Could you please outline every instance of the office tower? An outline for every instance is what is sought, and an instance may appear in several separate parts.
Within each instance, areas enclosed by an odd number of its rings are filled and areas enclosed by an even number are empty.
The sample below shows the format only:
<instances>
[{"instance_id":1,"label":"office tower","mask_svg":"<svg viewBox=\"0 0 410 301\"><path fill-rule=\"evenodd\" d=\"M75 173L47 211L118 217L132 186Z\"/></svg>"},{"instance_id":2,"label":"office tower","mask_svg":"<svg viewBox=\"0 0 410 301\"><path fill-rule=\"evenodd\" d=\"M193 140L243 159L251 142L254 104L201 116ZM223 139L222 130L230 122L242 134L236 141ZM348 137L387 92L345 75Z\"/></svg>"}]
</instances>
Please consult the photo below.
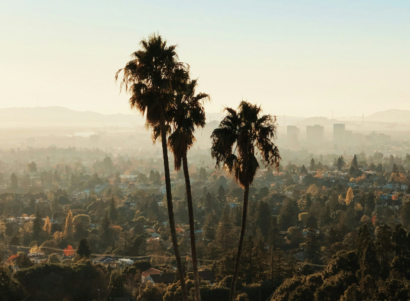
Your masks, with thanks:
<instances>
[{"instance_id":1,"label":"office tower","mask_svg":"<svg viewBox=\"0 0 410 301\"><path fill-rule=\"evenodd\" d=\"M287 128L287 138L289 143L292 144L297 144L298 142L298 138L300 130L296 126L292 125L288 125Z\"/></svg>"},{"instance_id":2,"label":"office tower","mask_svg":"<svg viewBox=\"0 0 410 301\"><path fill-rule=\"evenodd\" d=\"M307 126L306 129L306 133L307 143L311 145L319 145L323 144L324 140L324 126L316 125L312 126Z\"/></svg>"},{"instance_id":3,"label":"office tower","mask_svg":"<svg viewBox=\"0 0 410 301\"><path fill-rule=\"evenodd\" d=\"M343 145L345 141L345 124L333 124L333 140L334 144L341 145Z\"/></svg>"}]
</instances>

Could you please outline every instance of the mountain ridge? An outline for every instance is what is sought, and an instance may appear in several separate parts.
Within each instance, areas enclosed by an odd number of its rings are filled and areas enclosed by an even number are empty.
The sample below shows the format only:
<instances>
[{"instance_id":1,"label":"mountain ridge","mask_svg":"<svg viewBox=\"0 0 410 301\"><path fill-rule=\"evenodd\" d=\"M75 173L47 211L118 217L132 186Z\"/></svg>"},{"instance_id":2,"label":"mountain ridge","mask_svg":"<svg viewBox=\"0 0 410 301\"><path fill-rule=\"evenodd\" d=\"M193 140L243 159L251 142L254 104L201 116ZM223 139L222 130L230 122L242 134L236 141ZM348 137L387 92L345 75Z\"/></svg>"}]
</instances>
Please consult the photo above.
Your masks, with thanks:
<instances>
[{"instance_id":1,"label":"mountain ridge","mask_svg":"<svg viewBox=\"0 0 410 301\"><path fill-rule=\"evenodd\" d=\"M145 119L139 114L124 114L120 113L112 114L105 114L89 111L78 111L58 106L52 106L48 107L20 107L0 108L0 125L5 124L9 126L16 125L25 125L29 124L38 125L75 125L98 125L105 124L121 126L131 126L134 124L143 124Z\"/></svg>"},{"instance_id":2,"label":"mountain ridge","mask_svg":"<svg viewBox=\"0 0 410 301\"><path fill-rule=\"evenodd\" d=\"M378 121L399 122L410 122L410 110L390 109L388 110L380 111L372 114L364 118L367 120L374 121Z\"/></svg>"},{"instance_id":3,"label":"mountain ridge","mask_svg":"<svg viewBox=\"0 0 410 301\"><path fill-rule=\"evenodd\" d=\"M92 111L79 111L59 106L49 106L45 107L12 107L0 109L0 127L10 127L51 126L99 126L103 125L127 127L144 124L144 120L143 116L135 111L128 114L121 113L109 114L104 114ZM388 109L390 110L379 111L364 117L365 121L389 122L393 123L402 122L410 122L410 110ZM330 125L338 121L319 116L302 118L304 117L278 116L278 124L291 124L304 125L315 124ZM218 121L223 117L223 113L207 113L208 122L214 121ZM361 120L362 116L350 116L349 120Z\"/></svg>"}]
</instances>

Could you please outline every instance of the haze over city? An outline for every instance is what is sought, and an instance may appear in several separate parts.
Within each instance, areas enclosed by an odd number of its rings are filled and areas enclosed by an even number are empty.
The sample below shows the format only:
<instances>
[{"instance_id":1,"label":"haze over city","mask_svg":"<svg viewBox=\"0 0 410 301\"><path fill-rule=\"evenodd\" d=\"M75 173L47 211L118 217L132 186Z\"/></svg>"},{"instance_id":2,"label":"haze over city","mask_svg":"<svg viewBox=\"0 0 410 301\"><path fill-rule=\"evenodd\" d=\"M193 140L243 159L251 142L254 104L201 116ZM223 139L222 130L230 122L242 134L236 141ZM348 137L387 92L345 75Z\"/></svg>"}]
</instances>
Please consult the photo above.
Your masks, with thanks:
<instances>
[{"instance_id":1,"label":"haze over city","mask_svg":"<svg viewBox=\"0 0 410 301\"><path fill-rule=\"evenodd\" d=\"M82 1L18 0L0 2L0 285L0 301L388 301L409 301L410 295L410 2L396 0L296 1L134 1Z\"/></svg>"}]
</instances>

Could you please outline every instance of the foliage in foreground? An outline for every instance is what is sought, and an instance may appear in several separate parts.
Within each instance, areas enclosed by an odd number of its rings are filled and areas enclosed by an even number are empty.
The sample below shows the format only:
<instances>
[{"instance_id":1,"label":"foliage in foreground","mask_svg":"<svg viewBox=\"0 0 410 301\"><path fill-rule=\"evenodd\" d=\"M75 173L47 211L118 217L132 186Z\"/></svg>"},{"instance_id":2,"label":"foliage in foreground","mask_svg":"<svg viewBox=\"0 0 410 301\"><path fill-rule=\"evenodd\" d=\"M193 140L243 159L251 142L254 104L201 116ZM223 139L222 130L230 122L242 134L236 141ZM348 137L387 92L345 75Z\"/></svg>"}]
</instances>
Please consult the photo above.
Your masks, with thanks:
<instances>
[{"instance_id":1,"label":"foliage in foreground","mask_svg":"<svg viewBox=\"0 0 410 301\"><path fill-rule=\"evenodd\" d=\"M308 275L299 275L286 280L275 292L271 300L276 301L329 301L333 300L350 301L363 301L367 300L378 301L390 300L407 301L410 297L410 282L408 281L409 271L408 267L410 250L405 231L398 225L395 229L392 236L387 236L388 239L382 239L379 232L374 241L365 225L359 232L355 251L341 251L334 255L324 271ZM385 251L386 259L393 258L385 266L382 258L380 262L377 255L380 249Z\"/></svg>"}]
</instances>

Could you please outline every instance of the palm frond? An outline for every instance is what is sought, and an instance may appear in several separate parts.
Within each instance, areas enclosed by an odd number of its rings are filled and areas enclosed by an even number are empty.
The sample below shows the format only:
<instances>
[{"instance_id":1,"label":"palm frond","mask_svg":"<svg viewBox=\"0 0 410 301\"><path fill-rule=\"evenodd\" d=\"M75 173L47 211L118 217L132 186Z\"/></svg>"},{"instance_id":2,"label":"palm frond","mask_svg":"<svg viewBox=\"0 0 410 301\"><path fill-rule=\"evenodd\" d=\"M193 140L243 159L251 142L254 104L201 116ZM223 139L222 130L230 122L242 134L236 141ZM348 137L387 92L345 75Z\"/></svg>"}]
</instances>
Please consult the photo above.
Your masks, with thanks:
<instances>
[{"instance_id":1,"label":"palm frond","mask_svg":"<svg viewBox=\"0 0 410 301\"><path fill-rule=\"evenodd\" d=\"M279 150L274 143L276 136L276 119L268 115L259 116L262 111L261 107L242 100L237 110L230 108L225 108L226 115L221 121L218 128L213 131L211 136L212 140L211 155L216 161L217 167L222 163L226 171L234 175L235 179L243 186L249 186L253 181L255 175L260 166L256 157L257 152L261 154L263 163L268 166L274 165L278 167L280 160Z\"/></svg>"}]
</instances>

